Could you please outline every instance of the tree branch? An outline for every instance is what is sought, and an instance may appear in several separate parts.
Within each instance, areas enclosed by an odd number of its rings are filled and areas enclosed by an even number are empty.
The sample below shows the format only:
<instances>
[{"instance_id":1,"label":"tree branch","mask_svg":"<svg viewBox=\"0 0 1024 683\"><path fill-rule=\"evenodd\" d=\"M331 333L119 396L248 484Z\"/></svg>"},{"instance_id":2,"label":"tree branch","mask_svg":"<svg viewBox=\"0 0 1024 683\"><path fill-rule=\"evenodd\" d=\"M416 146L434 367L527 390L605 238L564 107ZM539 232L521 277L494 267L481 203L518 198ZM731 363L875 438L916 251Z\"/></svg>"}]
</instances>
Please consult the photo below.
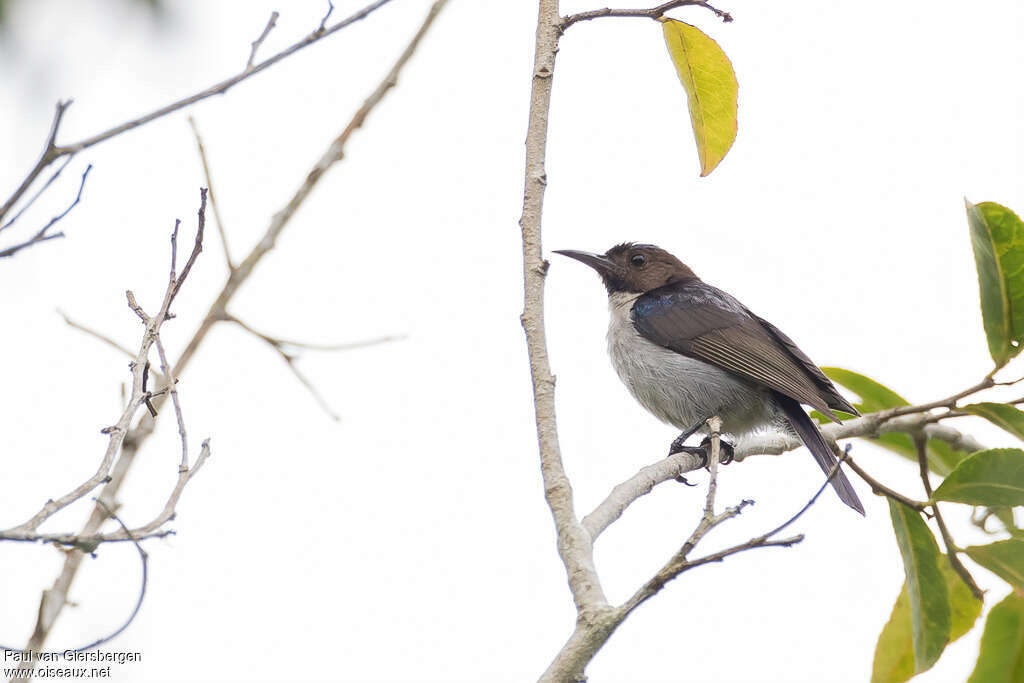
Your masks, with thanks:
<instances>
[{"instance_id":1,"label":"tree branch","mask_svg":"<svg viewBox=\"0 0 1024 683\"><path fill-rule=\"evenodd\" d=\"M170 274L162 302L156 314L150 317L138 303L130 290L126 292L129 307L141 320L145 329L139 351L130 365L132 374L132 391L128 402L116 424L101 431L109 436L107 448L97 472L76 488L55 500L48 500L39 512L21 525L0 532L0 540L53 542L73 546L65 555L64 569L52 586L42 594L35 628L24 651L40 651L50 630L66 604L71 583L86 553L92 553L100 543L127 539L135 544L143 560L143 586L136 607L124 625L112 634L78 649L90 649L108 641L123 631L132 622L144 597L147 572L145 553L138 544L139 539L171 533L160 528L174 517L177 503L185 486L209 456L208 440L204 442L201 455L194 468L180 467L178 480L161 513L147 525L131 531L119 518L120 531L104 534L99 533L100 526L111 516L116 490L110 486L115 480L122 481L125 471L120 465L133 455L130 426L133 418L144 404L153 409L150 402L154 394L147 389L149 351L153 345L163 348L159 337L162 324L171 317L170 308L201 250L203 218L206 204L206 190L201 190L199 219L193 251L180 276L176 275L176 241L178 222L172 235L171 264ZM38 527L53 515L104 483L105 487L97 498L90 518L79 534L44 534L37 531ZM32 658L19 662L19 672L31 671L39 660ZM179 423L185 448L184 423ZM115 463L114 457L120 450L121 456ZM176 411L180 415L180 406L176 405Z\"/></svg>"},{"instance_id":2,"label":"tree branch","mask_svg":"<svg viewBox=\"0 0 1024 683\"><path fill-rule=\"evenodd\" d=\"M28 240L19 244L0 250L0 258L9 257L26 248L48 240L64 237L64 232L48 234L50 228L65 217L80 201L88 175L92 168L91 164L86 167L81 177L80 185L75 198L70 205L59 214L52 218ZM63 168L63 165L47 182L43 189L55 179ZM23 213L19 211L4 227L8 227ZM30 200L25 209L41 194L42 190Z\"/></svg>"},{"instance_id":3,"label":"tree branch","mask_svg":"<svg viewBox=\"0 0 1024 683\"><path fill-rule=\"evenodd\" d=\"M230 271L234 269L226 234L226 229L219 210L219 204L213 183L204 145L195 121L193 117L189 116L188 121L193 132L204 173L205 182L208 189L209 199L220 238L228 270Z\"/></svg>"},{"instance_id":4,"label":"tree branch","mask_svg":"<svg viewBox=\"0 0 1024 683\"><path fill-rule=\"evenodd\" d=\"M256 54L259 48L276 25L279 14L277 11L272 11L268 21L262 33L256 40L251 43L251 49L249 57L246 64L246 71L252 70Z\"/></svg>"},{"instance_id":5,"label":"tree branch","mask_svg":"<svg viewBox=\"0 0 1024 683\"><path fill-rule=\"evenodd\" d=\"M239 73L184 98L177 100L158 109L71 144L57 146L56 139L62 118L72 100L57 102L55 115L40 158L21 183L0 208L0 222L5 217L45 168L61 157L76 153L217 94L222 94L234 86L321 39L365 18L392 0L377 0L326 29L322 25L304 38L257 64L249 64ZM254 44L250 61L259 45ZM268 28L258 42L262 42Z\"/></svg>"},{"instance_id":6,"label":"tree branch","mask_svg":"<svg viewBox=\"0 0 1024 683\"><path fill-rule=\"evenodd\" d=\"M907 497L884 485L872 477L858 465L854 462L852 458L847 457L846 463L861 479L867 483L875 494L893 499L919 512L925 512L928 507L926 503L916 501Z\"/></svg>"},{"instance_id":7,"label":"tree branch","mask_svg":"<svg viewBox=\"0 0 1024 683\"><path fill-rule=\"evenodd\" d=\"M385 78L357 111L353 118L318 161L287 205L273 217L263 237L238 266L229 273L227 281L211 305L209 311L172 369L172 376L180 377L214 324L222 320L228 303L264 256L274 248L277 238L328 168L342 159L345 143L389 90L396 84L398 75L409 59L447 0L437 0L431 7L421 26ZM38 616L35 629L26 649L41 650L56 619L66 602L69 588L81 564L83 552L76 550L67 554L62 570L49 591L44 592L44 600L49 607ZM125 435L121 453L99 497L103 501L114 500L134 462L138 450L155 428L156 420L145 413L133 429ZM78 536L87 538L96 534L106 515L97 505ZM180 490L204 460L202 453L189 473L179 473L179 485L174 489L180 496ZM281 58L284 53L279 54L254 67L253 72L266 67L273 60ZM381 0L363 10L365 16L389 0ZM350 17L327 30L331 32L355 20ZM172 504L169 518L174 517ZM159 407L160 401L153 401Z\"/></svg>"},{"instance_id":8,"label":"tree branch","mask_svg":"<svg viewBox=\"0 0 1024 683\"><path fill-rule=\"evenodd\" d=\"M659 20L669 11L680 7L695 6L704 8L712 12L726 23L732 22L733 18L728 12L722 11L714 7L704 0L672 0L656 7L645 9L617 9L605 8L583 12L567 16L561 19L559 26L562 31L576 23L606 17L618 17L645 18Z\"/></svg>"},{"instance_id":9,"label":"tree branch","mask_svg":"<svg viewBox=\"0 0 1024 683\"><path fill-rule=\"evenodd\" d=\"M984 594L957 555L957 548L944 522L937 502L932 501L930 506L944 543L951 566L966 584L976 599L980 601L984 601ZM929 477L929 470L927 458L927 439L922 433L914 434L914 441L918 460L920 475L927 498L932 500L932 489Z\"/></svg>"},{"instance_id":10,"label":"tree branch","mask_svg":"<svg viewBox=\"0 0 1024 683\"><path fill-rule=\"evenodd\" d=\"M148 583L148 557L138 540L127 527L121 518L101 501L96 499L97 505L102 506L107 516L116 521L128 538L134 545L140 557L142 570L139 594L133 609L124 623L113 632L99 639L80 647L66 649L62 652L80 652L92 649L110 641L125 631L133 622L137 615L144 600ZM31 658L19 662L18 670L32 670L35 666L33 662L38 651L24 650L0 644L0 650L17 652L23 654L32 654ZM40 616L46 607L47 595L44 591L42 602L40 606ZM16 673L11 680L23 680Z\"/></svg>"},{"instance_id":11,"label":"tree branch","mask_svg":"<svg viewBox=\"0 0 1024 683\"><path fill-rule=\"evenodd\" d=\"M555 522L559 554L565 567L571 591L580 619L588 619L609 607L593 562L591 539L575 516L572 489L561 460L554 409L555 380L551 372L547 353L543 314L543 292L548 263L542 256L541 225L546 176L545 162L548 117L557 48L561 31L557 0L540 0L527 134L523 209L519 224L522 232L524 276L524 306L521 321L526 336L533 388L536 426L545 496ZM549 670L550 680L559 680L565 677Z\"/></svg>"}]
</instances>

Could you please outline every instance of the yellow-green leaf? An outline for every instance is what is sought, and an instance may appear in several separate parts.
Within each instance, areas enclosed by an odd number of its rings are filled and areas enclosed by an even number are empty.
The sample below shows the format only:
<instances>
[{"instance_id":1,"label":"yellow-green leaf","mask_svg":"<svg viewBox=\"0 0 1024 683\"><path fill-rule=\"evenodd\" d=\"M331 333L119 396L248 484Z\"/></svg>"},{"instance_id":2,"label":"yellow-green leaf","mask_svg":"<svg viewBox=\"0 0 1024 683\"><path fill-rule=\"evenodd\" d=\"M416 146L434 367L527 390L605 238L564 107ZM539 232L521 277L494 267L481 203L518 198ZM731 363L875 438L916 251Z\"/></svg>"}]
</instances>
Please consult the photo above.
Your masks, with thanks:
<instances>
[{"instance_id":1,"label":"yellow-green leaf","mask_svg":"<svg viewBox=\"0 0 1024 683\"><path fill-rule=\"evenodd\" d=\"M1024 591L1024 540L1016 539L1008 539L990 544L979 546L972 546L965 549L967 553L975 562L996 574L1018 589Z\"/></svg>"},{"instance_id":2,"label":"yellow-green leaf","mask_svg":"<svg viewBox=\"0 0 1024 683\"><path fill-rule=\"evenodd\" d=\"M914 661L914 672L919 673L928 669L938 660L950 639L951 631L951 613L947 583L939 568L940 552L932 534L917 511L889 498L890 513L895 534L903 560L911 618Z\"/></svg>"},{"instance_id":3,"label":"yellow-green leaf","mask_svg":"<svg viewBox=\"0 0 1024 683\"><path fill-rule=\"evenodd\" d=\"M984 202L976 205L966 202L968 220L978 276L983 322L991 356L998 368L1020 353L1024 339L1024 223L1012 210L993 202Z\"/></svg>"},{"instance_id":4,"label":"yellow-green leaf","mask_svg":"<svg viewBox=\"0 0 1024 683\"><path fill-rule=\"evenodd\" d=\"M904 683L915 675L915 665L913 644L911 611L905 583L895 604L889 620L881 632L876 647L872 671L871 683ZM981 612L982 602L976 599L950 564L948 558L942 557L939 561L939 568L946 582L949 596L951 623L949 642L953 642L970 631Z\"/></svg>"},{"instance_id":5,"label":"yellow-green leaf","mask_svg":"<svg viewBox=\"0 0 1024 683\"><path fill-rule=\"evenodd\" d=\"M1019 683L1024 680L1024 597L1012 593L992 608L987 618L981 641L980 652L975 668L967 683Z\"/></svg>"},{"instance_id":6,"label":"yellow-green leaf","mask_svg":"<svg viewBox=\"0 0 1024 683\"><path fill-rule=\"evenodd\" d=\"M738 85L730 60L716 42L694 26L675 20L663 20L662 25L669 53L687 95L689 110L703 176L709 175L725 156L735 140L737 129L737 99Z\"/></svg>"}]
</instances>

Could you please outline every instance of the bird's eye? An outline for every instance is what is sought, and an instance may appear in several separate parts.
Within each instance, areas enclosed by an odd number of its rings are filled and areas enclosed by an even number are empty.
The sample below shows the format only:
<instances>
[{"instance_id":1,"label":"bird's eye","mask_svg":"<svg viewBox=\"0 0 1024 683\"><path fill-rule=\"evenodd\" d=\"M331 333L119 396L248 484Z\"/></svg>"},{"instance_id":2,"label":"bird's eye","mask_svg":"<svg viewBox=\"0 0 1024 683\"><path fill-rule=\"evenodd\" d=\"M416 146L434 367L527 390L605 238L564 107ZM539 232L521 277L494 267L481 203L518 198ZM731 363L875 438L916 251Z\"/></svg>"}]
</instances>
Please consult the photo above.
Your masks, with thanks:
<instances>
[{"instance_id":1,"label":"bird's eye","mask_svg":"<svg viewBox=\"0 0 1024 683\"><path fill-rule=\"evenodd\" d=\"M646 257L642 254L635 254L630 258L630 262L634 267L639 268L644 266L646 262Z\"/></svg>"}]
</instances>

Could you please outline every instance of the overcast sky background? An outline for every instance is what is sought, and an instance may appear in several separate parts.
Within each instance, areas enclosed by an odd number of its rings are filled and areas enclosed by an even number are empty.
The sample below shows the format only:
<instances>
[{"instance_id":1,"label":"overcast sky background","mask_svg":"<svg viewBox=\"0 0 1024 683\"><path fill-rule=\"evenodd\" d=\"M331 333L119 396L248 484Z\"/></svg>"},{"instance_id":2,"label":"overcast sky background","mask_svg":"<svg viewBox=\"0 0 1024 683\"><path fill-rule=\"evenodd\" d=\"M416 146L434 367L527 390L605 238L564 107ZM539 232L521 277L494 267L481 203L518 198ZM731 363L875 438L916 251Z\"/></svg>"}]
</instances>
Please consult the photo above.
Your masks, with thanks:
<instances>
[{"instance_id":1,"label":"overcast sky background","mask_svg":"<svg viewBox=\"0 0 1024 683\"><path fill-rule=\"evenodd\" d=\"M271 349L234 327L216 327L178 385L193 449L211 436L214 456L185 491L170 539L149 542L150 588L138 620L109 649L143 652L143 663L113 667L114 681L240 681L325 680L523 681L536 678L570 634L574 614L540 481L521 313L519 212L536 2L452 0L385 101L376 109L231 306L250 325L284 337L331 343L404 333L403 342L336 354L305 353L300 363L342 418L330 421ZM701 180L684 98L656 22L606 19L572 27L561 43L551 115L544 247L601 250L626 239L658 243L789 333L816 362L863 371L914 401L934 400L977 382L990 368L962 199L998 201L1024 211L1022 5L1012 0L865 3L813 0L774 3L722 0L737 20L726 26L697 9L674 13L708 31L731 56L740 82L740 131L733 150L711 177ZM1 527L14 525L94 472L107 440L99 431L120 415L119 385L129 378L126 357L65 325L56 308L136 349L142 329L123 301L126 287L154 311L166 281L169 230L178 216L191 236L202 173L184 111L81 153L20 228L26 234L66 205L86 162L94 165L82 202L61 224L68 235L0 262L3 297ZM685 575L631 617L589 667L591 681L866 681L876 640L904 580L886 504L855 480L868 512L863 520L829 494L794 527L808 539L794 549L753 551ZM267 56L316 28L325 2L169 2L162 23L132 2L38 1L14 3L0 47L0 194L7 195L36 160L57 98L75 97L59 139L69 143L186 95L241 69L272 8L282 14L261 52ZM246 253L408 41L430 4L401 0L191 111L203 133L234 256ZM581 514L595 506L612 486L663 455L674 433L632 402L605 357L606 294L592 271L555 256L548 280L546 310L563 454ZM636 504L596 545L596 561L610 599L621 602L678 548L700 514L706 475L695 489L667 483ZM793 514L819 485L821 473L803 451L753 459L722 470L719 503L754 497L757 505L707 539L707 551L760 533ZM91 641L121 623L136 598L140 564L133 548L119 543L86 562L48 645L57 650ZM51 547L0 545L0 642L23 645L63 557ZM180 448L168 408L123 488L121 516L132 526L153 518L173 485ZM213 231L163 333L176 357L226 276ZM910 496L922 497L914 465L858 441L853 452L864 467ZM964 681L977 654L980 627L953 646L921 681ZM1015 445L1008 435L966 418L957 424L992 445ZM966 525L967 510L949 506L948 519L962 545L983 540ZM76 530L87 512L85 502L53 518L46 530ZM1006 585L977 568L992 605ZM565 13L604 5L566 2ZM336 19L358 5L336 0Z\"/></svg>"}]
</instances>

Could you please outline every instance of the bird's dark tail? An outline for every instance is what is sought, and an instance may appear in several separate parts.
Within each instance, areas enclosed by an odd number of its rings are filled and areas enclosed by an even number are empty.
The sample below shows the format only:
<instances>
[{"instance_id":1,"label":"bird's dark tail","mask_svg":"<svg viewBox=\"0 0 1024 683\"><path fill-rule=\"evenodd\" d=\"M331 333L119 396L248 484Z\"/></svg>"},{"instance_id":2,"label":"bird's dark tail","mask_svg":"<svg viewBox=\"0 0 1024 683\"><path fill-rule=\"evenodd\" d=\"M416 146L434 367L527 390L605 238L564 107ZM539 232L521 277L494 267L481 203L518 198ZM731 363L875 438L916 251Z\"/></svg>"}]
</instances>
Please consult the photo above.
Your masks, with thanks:
<instances>
[{"instance_id":1,"label":"bird's dark tail","mask_svg":"<svg viewBox=\"0 0 1024 683\"><path fill-rule=\"evenodd\" d=\"M814 457L816 462L828 476L834 466L838 461L833 451L809 416L804 411L800 404L791 398L773 391L776 402L781 409L789 423ZM840 468L831 479L831 484L841 500L847 505L861 514L865 514L864 509L850 482Z\"/></svg>"}]
</instances>

